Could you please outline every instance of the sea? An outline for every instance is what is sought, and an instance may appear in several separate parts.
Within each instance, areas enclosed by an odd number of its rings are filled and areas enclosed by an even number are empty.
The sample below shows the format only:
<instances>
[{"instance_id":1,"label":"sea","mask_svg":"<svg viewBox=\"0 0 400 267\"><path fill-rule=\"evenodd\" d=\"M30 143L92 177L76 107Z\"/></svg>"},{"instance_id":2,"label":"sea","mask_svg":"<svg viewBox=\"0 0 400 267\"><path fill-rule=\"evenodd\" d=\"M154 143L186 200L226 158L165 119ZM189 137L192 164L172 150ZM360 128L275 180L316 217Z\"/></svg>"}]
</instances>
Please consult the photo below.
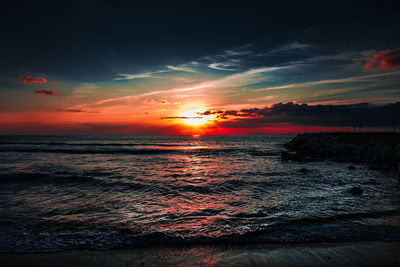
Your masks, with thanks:
<instances>
[{"instance_id":1,"label":"sea","mask_svg":"<svg viewBox=\"0 0 400 267\"><path fill-rule=\"evenodd\" d=\"M286 149L282 146L292 139L294 135L264 135L260 136L0 136L0 252L14 252L19 253L57 251L71 249L94 249L101 250L159 245L234 244L301 244L370 241L400 241L400 182L394 174L370 169L366 165L344 163L325 160L312 162L281 161L280 153ZM359 186L362 190L362 195L353 195L349 191L353 186Z\"/></svg>"}]
</instances>

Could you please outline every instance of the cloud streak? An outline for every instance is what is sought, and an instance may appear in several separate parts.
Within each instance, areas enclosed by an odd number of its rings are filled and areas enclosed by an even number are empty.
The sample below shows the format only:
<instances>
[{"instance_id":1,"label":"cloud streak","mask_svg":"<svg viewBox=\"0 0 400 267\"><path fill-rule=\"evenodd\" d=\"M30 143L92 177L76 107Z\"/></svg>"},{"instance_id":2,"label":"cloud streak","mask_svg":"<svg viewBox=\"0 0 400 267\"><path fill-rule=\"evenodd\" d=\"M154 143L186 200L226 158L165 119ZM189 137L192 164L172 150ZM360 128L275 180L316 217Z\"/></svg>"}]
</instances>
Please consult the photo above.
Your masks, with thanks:
<instances>
[{"instance_id":1,"label":"cloud streak","mask_svg":"<svg viewBox=\"0 0 400 267\"><path fill-rule=\"evenodd\" d=\"M165 77L155 76L153 75L157 74L167 72L167 70L158 70L160 71L142 73L140 74L116 74L123 77L119 77L113 79L115 80L129 80L145 78L163 78Z\"/></svg>"},{"instance_id":2,"label":"cloud streak","mask_svg":"<svg viewBox=\"0 0 400 267\"><path fill-rule=\"evenodd\" d=\"M37 90L36 89L35 94L39 94L52 96L59 95L55 90Z\"/></svg>"},{"instance_id":3,"label":"cloud streak","mask_svg":"<svg viewBox=\"0 0 400 267\"><path fill-rule=\"evenodd\" d=\"M169 72L174 71L187 72L194 73L198 72L195 69L183 66L178 66L166 65L167 69L155 71L153 72L149 72L134 74L116 74L119 76L123 76L114 78L114 80L129 80L147 78L165 78L167 77L157 76L157 74Z\"/></svg>"},{"instance_id":4,"label":"cloud streak","mask_svg":"<svg viewBox=\"0 0 400 267\"><path fill-rule=\"evenodd\" d=\"M25 84L29 83L34 84L43 84L48 82L45 78L41 77L31 78L33 77L28 76L24 76L19 78L19 81Z\"/></svg>"},{"instance_id":5,"label":"cloud streak","mask_svg":"<svg viewBox=\"0 0 400 267\"><path fill-rule=\"evenodd\" d=\"M226 71L234 71L237 69L229 68L229 67L233 66L233 64L227 63L211 63L213 64L209 64L208 67L212 69Z\"/></svg>"},{"instance_id":6,"label":"cloud streak","mask_svg":"<svg viewBox=\"0 0 400 267\"><path fill-rule=\"evenodd\" d=\"M256 83L267 80L269 78L264 75L266 74L275 71L288 68L289 67L264 67L260 68L251 69L247 71L226 76L222 78L214 80L202 82L195 84L190 85L186 87L173 88L168 90L160 90L152 91L140 94L132 95L121 97L105 99L101 100L89 105L90 106L102 105L108 103L116 102L120 103L124 101L137 100L141 97L146 97L161 94L169 94L192 91L204 89L222 88L233 87L237 87Z\"/></svg>"},{"instance_id":7,"label":"cloud streak","mask_svg":"<svg viewBox=\"0 0 400 267\"><path fill-rule=\"evenodd\" d=\"M196 73L197 71L192 68L181 66L173 66L169 65L166 67L170 70L175 71L188 72L192 73Z\"/></svg>"},{"instance_id":8,"label":"cloud streak","mask_svg":"<svg viewBox=\"0 0 400 267\"><path fill-rule=\"evenodd\" d=\"M277 90L291 88L296 87L300 87L316 85L333 84L351 83L364 82L368 82L372 79L386 76L399 75L400 73L400 72L391 72L387 73L383 73L368 75L358 76L346 78L336 79L329 79L316 81L301 83L297 83L278 86L274 86L263 88L256 89L253 91L262 91Z\"/></svg>"}]
</instances>

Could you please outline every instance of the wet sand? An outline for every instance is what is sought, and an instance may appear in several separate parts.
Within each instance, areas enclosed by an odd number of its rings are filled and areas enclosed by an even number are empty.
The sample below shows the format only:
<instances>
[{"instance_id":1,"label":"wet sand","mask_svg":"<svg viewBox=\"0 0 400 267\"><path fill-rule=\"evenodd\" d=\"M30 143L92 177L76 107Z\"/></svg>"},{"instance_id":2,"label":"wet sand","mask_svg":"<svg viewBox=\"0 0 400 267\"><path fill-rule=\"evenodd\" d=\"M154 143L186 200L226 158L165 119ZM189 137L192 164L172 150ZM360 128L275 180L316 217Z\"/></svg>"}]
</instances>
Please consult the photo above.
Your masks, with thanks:
<instances>
[{"instance_id":1,"label":"wet sand","mask_svg":"<svg viewBox=\"0 0 400 267\"><path fill-rule=\"evenodd\" d=\"M330 244L300 245L265 245L219 246L208 245L187 247L181 246L146 247L133 249L120 249L104 251L88 250L76 250L48 253L16 254L0 254L0 261L2 266L55 266L59 267L66 266L185 266L313 266L400 266L400 242L364 242L360 243Z\"/></svg>"}]
</instances>

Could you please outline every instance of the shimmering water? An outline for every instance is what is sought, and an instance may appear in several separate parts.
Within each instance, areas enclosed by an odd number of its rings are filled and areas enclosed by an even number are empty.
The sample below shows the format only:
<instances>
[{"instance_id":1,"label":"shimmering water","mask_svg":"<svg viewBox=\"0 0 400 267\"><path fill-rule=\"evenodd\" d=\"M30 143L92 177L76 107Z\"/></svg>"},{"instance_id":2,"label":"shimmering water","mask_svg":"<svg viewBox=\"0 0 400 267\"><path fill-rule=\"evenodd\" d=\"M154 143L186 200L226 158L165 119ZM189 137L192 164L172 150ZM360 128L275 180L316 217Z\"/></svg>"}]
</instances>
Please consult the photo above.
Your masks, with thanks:
<instances>
[{"instance_id":1,"label":"shimmering water","mask_svg":"<svg viewBox=\"0 0 400 267\"><path fill-rule=\"evenodd\" d=\"M392 175L371 170L362 165L356 165L355 171L347 168L349 164L325 161L308 163L280 162L280 152L285 148L281 146L294 136L277 136L37 136L0 136L0 251L49 251L73 248L89 248L104 249L152 244L209 243L227 242L232 243L296 243L374 240L400 240L400 183ZM360 185L364 193L360 196L354 196L347 191L354 185ZM306 168L308 172L299 172L300 168Z\"/></svg>"}]
</instances>

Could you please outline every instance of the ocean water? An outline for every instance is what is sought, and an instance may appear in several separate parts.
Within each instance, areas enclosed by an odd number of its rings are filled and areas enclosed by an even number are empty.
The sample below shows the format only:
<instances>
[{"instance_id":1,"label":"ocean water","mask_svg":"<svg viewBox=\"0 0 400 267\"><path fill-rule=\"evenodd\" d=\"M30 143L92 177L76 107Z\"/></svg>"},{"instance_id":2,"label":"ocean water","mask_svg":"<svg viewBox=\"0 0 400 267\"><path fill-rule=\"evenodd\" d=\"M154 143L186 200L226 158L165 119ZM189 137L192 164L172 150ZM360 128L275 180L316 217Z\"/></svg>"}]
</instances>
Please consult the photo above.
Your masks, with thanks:
<instances>
[{"instance_id":1,"label":"ocean water","mask_svg":"<svg viewBox=\"0 0 400 267\"><path fill-rule=\"evenodd\" d=\"M293 137L289 135L263 136L0 136L0 252L26 252L49 251L77 248L107 249L162 244L269 243L310 243L376 240L400 240L400 183L392 174L371 170L362 165L355 165L355 171L348 168L349 164L326 161L304 163L280 161L280 152L285 149L281 146ZM360 186L364 193L356 197L348 192L352 186ZM300 168L306 168L309 172L300 172Z\"/></svg>"}]
</instances>

